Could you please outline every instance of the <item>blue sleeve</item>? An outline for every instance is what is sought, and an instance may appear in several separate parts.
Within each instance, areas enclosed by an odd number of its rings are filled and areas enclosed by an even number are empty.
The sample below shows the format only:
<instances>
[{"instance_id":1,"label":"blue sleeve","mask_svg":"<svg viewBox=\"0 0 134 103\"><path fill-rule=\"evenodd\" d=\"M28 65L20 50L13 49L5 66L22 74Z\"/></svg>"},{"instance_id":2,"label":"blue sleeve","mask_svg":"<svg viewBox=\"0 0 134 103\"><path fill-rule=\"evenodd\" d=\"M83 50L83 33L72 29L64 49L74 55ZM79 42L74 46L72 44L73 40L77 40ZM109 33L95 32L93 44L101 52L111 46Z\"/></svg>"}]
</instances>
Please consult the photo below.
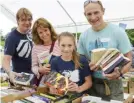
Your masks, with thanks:
<instances>
[{"instance_id":1,"label":"blue sleeve","mask_svg":"<svg viewBox=\"0 0 134 103\"><path fill-rule=\"evenodd\" d=\"M51 71L59 72L58 71L57 62L56 57L52 59L50 65L51 63Z\"/></svg>"},{"instance_id":2,"label":"blue sleeve","mask_svg":"<svg viewBox=\"0 0 134 103\"><path fill-rule=\"evenodd\" d=\"M81 56L80 58L80 62L82 67L81 70L82 74L84 77L85 78L87 76L91 75L91 73L92 73L90 69L88 60L85 56Z\"/></svg>"},{"instance_id":3,"label":"blue sleeve","mask_svg":"<svg viewBox=\"0 0 134 103\"><path fill-rule=\"evenodd\" d=\"M125 30L124 30L120 28L119 28L115 35L116 35L116 37L118 45L117 45L119 50L124 54L125 54L132 50L131 44L127 34L126 34Z\"/></svg>"},{"instance_id":4,"label":"blue sleeve","mask_svg":"<svg viewBox=\"0 0 134 103\"><path fill-rule=\"evenodd\" d=\"M51 65L51 61L57 56L52 55L49 62Z\"/></svg>"},{"instance_id":5,"label":"blue sleeve","mask_svg":"<svg viewBox=\"0 0 134 103\"><path fill-rule=\"evenodd\" d=\"M13 35L12 37L12 34L9 34L5 42L4 53L4 54L13 56L15 52L16 48L16 41Z\"/></svg>"},{"instance_id":6,"label":"blue sleeve","mask_svg":"<svg viewBox=\"0 0 134 103\"><path fill-rule=\"evenodd\" d=\"M84 39L84 35L83 37L84 34L81 34L79 39L78 44L77 50L79 53L80 54L85 55L84 42L83 44Z\"/></svg>"}]
</instances>

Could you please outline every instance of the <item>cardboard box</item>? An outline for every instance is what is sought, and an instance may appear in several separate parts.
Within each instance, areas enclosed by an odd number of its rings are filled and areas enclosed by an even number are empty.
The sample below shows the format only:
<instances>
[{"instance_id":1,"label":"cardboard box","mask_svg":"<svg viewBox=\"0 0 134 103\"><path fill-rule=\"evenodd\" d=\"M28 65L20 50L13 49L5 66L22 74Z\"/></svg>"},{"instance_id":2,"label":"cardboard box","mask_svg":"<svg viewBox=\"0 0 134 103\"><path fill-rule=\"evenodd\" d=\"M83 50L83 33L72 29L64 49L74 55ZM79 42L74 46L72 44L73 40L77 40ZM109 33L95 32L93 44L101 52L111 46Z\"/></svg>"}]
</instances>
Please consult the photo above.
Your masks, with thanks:
<instances>
[{"instance_id":1,"label":"cardboard box","mask_svg":"<svg viewBox=\"0 0 134 103\"><path fill-rule=\"evenodd\" d=\"M134 93L134 72L129 72L124 75L125 76L125 80L124 78L123 80L124 93Z\"/></svg>"},{"instance_id":2,"label":"cardboard box","mask_svg":"<svg viewBox=\"0 0 134 103\"><path fill-rule=\"evenodd\" d=\"M1 98L1 102L4 103L13 102L11 101L17 100L30 96L32 94L28 91L21 91L19 92L14 94L10 94L6 96L2 97Z\"/></svg>"},{"instance_id":3,"label":"cardboard box","mask_svg":"<svg viewBox=\"0 0 134 103\"><path fill-rule=\"evenodd\" d=\"M130 94L128 97L123 103L133 103L133 94Z\"/></svg>"},{"instance_id":4,"label":"cardboard box","mask_svg":"<svg viewBox=\"0 0 134 103\"><path fill-rule=\"evenodd\" d=\"M25 91L27 92L23 92L18 94L11 94L1 98L2 103L14 102L12 101L16 100L19 100L32 95L30 94L32 93ZM41 87L37 88L37 91L32 94L38 94L43 93L47 94L49 91L50 90L46 87ZM78 102L82 99L80 98L78 98L74 100L73 99L72 103L80 103ZM69 100L69 102L69 103L71 102ZM53 101L51 102L53 103ZM68 102L67 102L67 103L68 103Z\"/></svg>"},{"instance_id":5,"label":"cardboard box","mask_svg":"<svg viewBox=\"0 0 134 103\"><path fill-rule=\"evenodd\" d=\"M130 81L129 84L129 93L134 93L134 81Z\"/></svg>"},{"instance_id":6,"label":"cardboard box","mask_svg":"<svg viewBox=\"0 0 134 103\"><path fill-rule=\"evenodd\" d=\"M96 100L97 102L98 103L134 103L134 97L133 99L134 95L132 94L128 94L128 97L123 101L125 102L117 101L118 100L105 101L101 100L101 98L93 96L89 96L90 99L92 100ZM79 97L81 98L77 98L77 99L73 101L76 101L71 103L81 103L82 102L82 98L84 97Z\"/></svg>"}]
</instances>

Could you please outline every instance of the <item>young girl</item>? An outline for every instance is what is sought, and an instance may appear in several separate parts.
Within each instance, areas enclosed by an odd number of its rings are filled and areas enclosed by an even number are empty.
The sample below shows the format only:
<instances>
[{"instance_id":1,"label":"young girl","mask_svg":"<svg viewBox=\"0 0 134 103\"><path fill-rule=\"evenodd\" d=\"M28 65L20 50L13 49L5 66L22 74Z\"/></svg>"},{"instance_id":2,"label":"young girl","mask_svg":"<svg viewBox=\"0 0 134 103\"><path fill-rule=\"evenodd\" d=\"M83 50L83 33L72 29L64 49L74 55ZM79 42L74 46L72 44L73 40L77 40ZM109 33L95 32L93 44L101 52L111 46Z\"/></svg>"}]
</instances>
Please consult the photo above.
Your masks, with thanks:
<instances>
[{"instance_id":1,"label":"young girl","mask_svg":"<svg viewBox=\"0 0 134 103\"><path fill-rule=\"evenodd\" d=\"M78 70L79 74L79 77L77 82L70 82L68 85L68 91L80 93L82 93L89 89L92 85L92 82L90 74L91 74L90 71L88 63L88 60L83 56L81 56L77 53L76 48L75 39L73 35L74 34L72 34L68 32L64 32L60 34L58 39L59 45L61 52L61 56L57 57L54 58L51 63L51 67L52 71L55 71L61 73L63 75L69 74L70 73L74 71L74 70Z\"/></svg>"}]
</instances>

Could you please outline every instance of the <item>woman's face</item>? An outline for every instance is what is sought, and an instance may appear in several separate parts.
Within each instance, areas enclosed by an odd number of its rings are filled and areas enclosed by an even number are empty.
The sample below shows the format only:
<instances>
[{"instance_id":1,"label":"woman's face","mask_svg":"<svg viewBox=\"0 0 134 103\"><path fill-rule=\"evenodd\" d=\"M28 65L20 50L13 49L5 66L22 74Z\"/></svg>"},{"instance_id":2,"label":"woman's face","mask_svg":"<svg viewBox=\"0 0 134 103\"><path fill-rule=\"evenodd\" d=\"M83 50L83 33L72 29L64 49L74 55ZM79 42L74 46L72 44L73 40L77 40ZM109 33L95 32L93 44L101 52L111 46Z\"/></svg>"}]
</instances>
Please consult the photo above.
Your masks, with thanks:
<instances>
[{"instance_id":1,"label":"woman's face","mask_svg":"<svg viewBox=\"0 0 134 103\"><path fill-rule=\"evenodd\" d=\"M99 28L97 27L101 26L102 22L103 24L103 19L104 11L102 7L97 3L90 3L84 8L85 10L85 15L88 21L92 26L94 28Z\"/></svg>"},{"instance_id":2,"label":"woman's face","mask_svg":"<svg viewBox=\"0 0 134 103\"><path fill-rule=\"evenodd\" d=\"M40 39L44 41L44 43L48 43L51 42L51 33L49 29L50 28L38 27L37 30L38 34L40 38Z\"/></svg>"}]
</instances>

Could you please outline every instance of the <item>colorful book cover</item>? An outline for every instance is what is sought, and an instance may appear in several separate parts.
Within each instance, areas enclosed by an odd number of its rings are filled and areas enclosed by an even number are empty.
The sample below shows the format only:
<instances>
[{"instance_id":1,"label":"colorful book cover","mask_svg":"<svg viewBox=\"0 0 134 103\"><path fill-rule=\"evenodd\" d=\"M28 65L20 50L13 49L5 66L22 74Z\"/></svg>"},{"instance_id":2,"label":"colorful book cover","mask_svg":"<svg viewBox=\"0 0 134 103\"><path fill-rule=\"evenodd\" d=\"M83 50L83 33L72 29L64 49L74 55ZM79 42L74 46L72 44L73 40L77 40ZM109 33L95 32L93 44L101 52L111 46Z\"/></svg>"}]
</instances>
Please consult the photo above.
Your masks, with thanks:
<instances>
[{"instance_id":1,"label":"colorful book cover","mask_svg":"<svg viewBox=\"0 0 134 103\"><path fill-rule=\"evenodd\" d=\"M49 53L49 51L45 51L41 53L38 55L38 57L39 63L43 65L46 64L48 64L51 58L52 54Z\"/></svg>"},{"instance_id":2,"label":"colorful book cover","mask_svg":"<svg viewBox=\"0 0 134 103\"><path fill-rule=\"evenodd\" d=\"M17 84L24 85L30 85L30 83L34 76L33 74L26 73L22 72L21 74L23 75L21 77L17 76L15 79L15 83Z\"/></svg>"},{"instance_id":3,"label":"colorful book cover","mask_svg":"<svg viewBox=\"0 0 134 103\"><path fill-rule=\"evenodd\" d=\"M106 75L107 74L108 74L113 72L115 67L120 67L118 66L122 67L128 63L130 62L130 60L122 55L120 54L118 57L106 66L103 68L102 69Z\"/></svg>"},{"instance_id":4,"label":"colorful book cover","mask_svg":"<svg viewBox=\"0 0 134 103\"><path fill-rule=\"evenodd\" d=\"M51 86L57 89L59 94L62 94L60 95L64 94L68 87L68 81L69 83L68 77L66 77L62 75L59 73L55 72L51 72L51 73L47 75L45 82L46 85L51 87Z\"/></svg>"}]
</instances>

